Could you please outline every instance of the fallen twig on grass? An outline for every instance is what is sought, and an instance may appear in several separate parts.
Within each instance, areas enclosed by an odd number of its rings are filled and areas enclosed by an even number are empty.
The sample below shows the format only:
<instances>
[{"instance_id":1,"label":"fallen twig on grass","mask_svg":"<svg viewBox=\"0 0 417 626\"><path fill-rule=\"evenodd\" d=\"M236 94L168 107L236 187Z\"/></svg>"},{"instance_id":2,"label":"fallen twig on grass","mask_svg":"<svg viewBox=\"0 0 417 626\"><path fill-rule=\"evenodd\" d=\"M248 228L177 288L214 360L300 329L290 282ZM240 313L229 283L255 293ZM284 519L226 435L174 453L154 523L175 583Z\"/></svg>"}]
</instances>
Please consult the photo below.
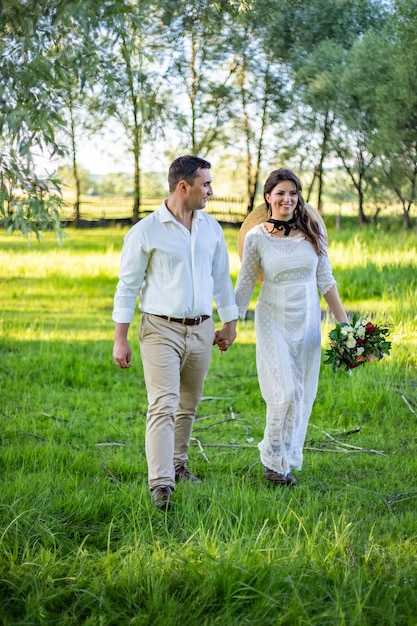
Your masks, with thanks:
<instances>
[{"instance_id":1,"label":"fallen twig on grass","mask_svg":"<svg viewBox=\"0 0 417 626\"><path fill-rule=\"evenodd\" d=\"M395 389L395 392L399 394L411 412L415 415L416 411L412 408L412 404L417 407L417 402L411 398L410 398L406 396L405 395L401 389Z\"/></svg>"},{"instance_id":2,"label":"fallen twig on grass","mask_svg":"<svg viewBox=\"0 0 417 626\"><path fill-rule=\"evenodd\" d=\"M210 414L208 415L197 418L195 418L194 423L197 422L198 422L215 417L217 416L214 414Z\"/></svg>"},{"instance_id":3,"label":"fallen twig on grass","mask_svg":"<svg viewBox=\"0 0 417 626\"><path fill-rule=\"evenodd\" d=\"M204 401L215 400L230 400L230 398L228 397L210 396L205 396L201 398L200 402Z\"/></svg>"},{"instance_id":4,"label":"fallen twig on grass","mask_svg":"<svg viewBox=\"0 0 417 626\"><path fill-rule=\"evenodd\" d=\"M209 415L204 416L197 418L195 418L194 422L196 422L203 421L203 420L215 417L214 413ZM231 414L231 420L225 420L223 421L227 421L236 420L237 421L235 417L235 413L234 412L233 407L229 407L229 411ZM206 399L212 399L210 397ZM219 398L215 398L213 399L217 399ZM243 421L245 420L241 420L239 421Z\"/></svg>"},{"instance_id":5,"label":"fallen twig on grass","mask_svg":"<svg viewBox=\"0 0 417 626\"><path fill-rule=\"evenodd\" d=\"M257 461L255 462L249 467L247 471L247 475L250 475L252 471L252 469L258 465L260 461Z\"/></svg>"},{"instance_id":6,"label":"fallen twig on grass","mask_svg":"<svg viewBox=\"0 0 417 626\"><path fill-rule=\"evenodd\" d=\"M112 446L119 447L127 447L127 444L118 442L103 442L94 444L96 447L114 447Z\"/></svg>"},{"instance_id":7,"label":"fallen twig on grass","mask_svg":"<svg viewBox=\"0 0 417 626\"><path fill-rule=\"evenodd\" d=\"M304 447L305 450L321 452L348 453L371 453L386 456L383 451L351 445L337 439L326 431L322 430L328 439L324 440L310 440ZM257 445L230 442L232 443L202 443L199 438L194 437L190 440L197 444L205 460L209 462L204 450L205 447L219 447L240 448L256 448ZM219 421L204 427L195 428L194 431L200 431L207 430L211 427L225 423L236 422L247 422L247 420L233 417ZM360 426L356 428L340 433L338 437L351 435L360 432ZM330 448L329 445L333 445L336 447ZM311 424L312 427L319 428L312 424ZM232 406L229 411L233 411Z\"/></svg>"},{"instance_id":8,"label":"fallen twig on grass","mask_svg":"<svg viewBox=\"0 0 417 626\"><path fill-rule=\"evenodd\" d=\"M344 431L338 434L337 436L339 437L344 436L348 436L354 434L355 434L361 431L361 427L356 427L356 428L346 431Z\"/></svg>"},{"instance_id":9,"label":"fallen twig on grass","mask_svg":"<svg viewBox=\"0 0 417 626\"><path fill-rule=\"evenodd\" d=\"M343 450L334 449L332 450L326 449L326 451L350 451L374 453L379 455L386 456L384 452L368 448L364 448L359 446L354 446L341 441L332 436L331 434L322 429L321 429L324 434L335 444L339 447L340 446ZM329 443L325 440L320 441L310 440L309 444L321 444L325 446ZM314 448L306 446L305 445L305 449L310 450L321 451L325 451L321 448ZM315 428L319 428L312 424L311 424L309 425ZM348 433L355 431L346 431ZM347 447L350 450L346 450Z\"/></svg>"},{"instance_id":10,"label":"fallen twig on grass","mask_svg":"<svg viewBox=\"0 0 417 626\"><path fill-rule=\"evenodd\" d=\"M383 500L389 510L392 511L391 505L402 500L407 500L412 498L417 497L417 491L409 491L411 492L399 493L401 494L396 494L387 499L383 497Z\"/></svg>"},{"instance_id":11,"label":"fallen twig on grass","mask_svg":"<svg viewBox=\"0 0 417 626\"><path fill-rule=\"evenodd\" d=\"M119 482L119 481L107 466L102 460L101 465L107 474L108 473L111 479L110 483L115 484Z\"/></svg>"},{"instance_id":12,"label":"fallen twig on grass","mask_svg":"<svg viewBox=\"0 0 417 626\"><path fill-rule=\"evenodd\" d=\"M25 436L37 439L38 440L46 442L48 439L32 433L16 433L22 436Z\"/></svg>"},{"instance_id":13,"label":"fallen twig on grass","mask_svg":"<svg viewBox=\"0 0 417 626\"><path fill-rule=\"evenodd\" d=\"M353 450L363 451L376 453L377 454L384 455L383 451L379 451L349 444L340 441L325 431L323 429L323 433L338 445L343 446L341 447L349 448Z\"/></svg>"},{"instance_id":14,"label":"fallen twig on grass","mask_svg":"<svg viewBox=\"0 0 417 626\"><path fill-rule=\"evenodd\" d=\"M42 412L41 415L47 417L56 421L65 422L69 422L69 420L64 418L60 418L53 415L47 414L49 413Z\"/></svg>"},{"instance_id":15,"label":"fallen twig on grass","mask_svg":"<svg viewBox=\"0 0 417 626\"><path fill-rule=\"evenodd\" d=\"M322 442L316 441L317 444L324 443L323 447L304 446L303 450L312 451L322 452L339 453L373 453L381 455L386 456L384 452L372 450L373 449L361 448L348 449L344 448L334 448L326 447L326 442L324 439Z\"/></svg>"},{"instance_id":16,"label":"fallen twig on grass","mask_svg":"<svg viewBox=\"0 0 417 626\"><path fill-rule=\"evenodd\" d=\"M201 453L203 457L206 461L207 463L211 463L205 453L203 446L201 442L198 438L193 437L192 439L191 437L191 441L197 443L198 446Z\"/></svg>"},{"instance_id":17,"label":"fallen twig on grass","mask_svg":"<svg viewBox=\"0 0 417 626\"><path fill-rule=\"evenodd\" d=\"M249 424L248 420L244 420L239 418L233 418L235 417L231 418L227 418L227 419L212 423L207 426L203 426L195 428L194 427L194 431L198 431L207 430L212 427L218 425L226 423L235 422L241 422Z\"/></svg>"},{"instance_id":18,"label":"fallen twig on grass","mask_svg":"<svg viewBox=\"0 0 417 626\"><path fill-rule=\"evenodd\" d=\"M208 447L221 447L242 448L257 448L257 446L255 445L250 444L228 443L207 443L201 444L200 440L196 440L196 437L191 440L198 441L199 442L201 446Z\"/></svg>"}]
</instances>

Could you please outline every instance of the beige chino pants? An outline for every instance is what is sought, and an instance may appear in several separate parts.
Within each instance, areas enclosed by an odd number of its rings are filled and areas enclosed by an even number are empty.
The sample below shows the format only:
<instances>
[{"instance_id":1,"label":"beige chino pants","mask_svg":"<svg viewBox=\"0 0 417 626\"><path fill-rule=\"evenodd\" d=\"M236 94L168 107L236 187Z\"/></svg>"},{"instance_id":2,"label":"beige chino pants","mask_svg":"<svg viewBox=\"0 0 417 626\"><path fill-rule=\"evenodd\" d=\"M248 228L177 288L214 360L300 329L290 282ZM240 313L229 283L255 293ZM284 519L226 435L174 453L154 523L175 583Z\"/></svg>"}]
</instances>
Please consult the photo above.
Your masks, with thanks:
<instances>
[{"instance_id":1,"label":"beige chino pants","mask_svg":"<svg viewBox=\"0 0 417 626\"><path fill-rule=\"evenodd\" d=\"M146 454L148 466L148 483L151 491L159 486L168 486L175 489L175 466L188 462L188 451L196 409L202 396L204 381L209 368L214 337L214 325L212 317L195 326L188 326L175 322L171 322L157 316L143 313L141 320L139 334L140 348L148 399L148 406L146 426Z\"/></svg>"}]
</instances>

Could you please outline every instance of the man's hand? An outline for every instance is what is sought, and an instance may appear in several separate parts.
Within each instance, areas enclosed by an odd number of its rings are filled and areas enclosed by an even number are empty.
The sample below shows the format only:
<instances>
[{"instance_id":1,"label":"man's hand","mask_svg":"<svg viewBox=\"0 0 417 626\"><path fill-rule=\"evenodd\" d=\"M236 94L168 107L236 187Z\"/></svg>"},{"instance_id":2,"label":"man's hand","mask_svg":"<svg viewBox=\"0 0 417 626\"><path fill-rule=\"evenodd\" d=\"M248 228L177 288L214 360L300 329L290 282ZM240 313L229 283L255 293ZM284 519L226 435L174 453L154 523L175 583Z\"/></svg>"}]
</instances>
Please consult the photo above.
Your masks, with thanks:
<instances>
[{"instance_id":1,"label":"man's hand","mask_svg":"<svg viewBox=\"0 0 417 626\"><path fill-rule=\"evenodd\" d=\"M129 324L120 323L116 323L115 328L115 337L113 351L113 356L114 362L119 368L124 369L131 367L131 349L127 339Z\"/></svg>"},{"instance_id":2,"label":"man's hand","mask_svg":"<svg viewBox=\"0 0 417 626\"><path fill-rule=\"evenodd\" d=\"M119 368L123 369L131 367L131 349L129 343L125 340L115 340L114 345L113 352L113 356L114 362Z\"/></svg>"}]
</instances>

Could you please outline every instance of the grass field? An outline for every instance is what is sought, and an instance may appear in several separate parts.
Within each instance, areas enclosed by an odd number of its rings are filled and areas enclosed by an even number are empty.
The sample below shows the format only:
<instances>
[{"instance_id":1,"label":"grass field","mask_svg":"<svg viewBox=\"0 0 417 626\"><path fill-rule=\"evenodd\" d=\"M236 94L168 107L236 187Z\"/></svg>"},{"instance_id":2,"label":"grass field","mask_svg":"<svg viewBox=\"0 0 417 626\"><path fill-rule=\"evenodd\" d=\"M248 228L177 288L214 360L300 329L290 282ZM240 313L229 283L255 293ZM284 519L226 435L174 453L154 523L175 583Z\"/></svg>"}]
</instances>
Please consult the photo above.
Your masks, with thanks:
<instances>
[{"instance_id":1,"label":"grass field","mask_svg":"<svg viewBox=\"0 0 417 626\"><path fill-rule=\"evenodd\" d=\"M0 625L11 625L256 626L303 625L415 625L417 621L417 483L415 465L417 438L417 235L390 227L357 230L348 223L337 233L329 219L330 257L346 308L392 325L392 356L348 374L333 374L329 366L322 365L319 389L307 435L304 464L295 489L275 488L264 480L256 446L262 436L265 410L256 379L254 322L239 322L237 343L222 357L215 349L194 431L190 467L204 479L201 485L179 484L175 493L176 509L167 515L153 509L147 487L144 436L146 397L137 339L139 313L130 331L134 366L126 372L116 369L111 358L113 327L111 313L124 229L68 230L63 247L57 247L52 233L29 245L21 236L0 234L0 271L1 293L0 335L1 433L0 462L2 477L0 528ZM237 229L225 228L234 281L240 266L236 250ZM323 315L323 350L334 321Z\"/></svg>"}]
</instances>

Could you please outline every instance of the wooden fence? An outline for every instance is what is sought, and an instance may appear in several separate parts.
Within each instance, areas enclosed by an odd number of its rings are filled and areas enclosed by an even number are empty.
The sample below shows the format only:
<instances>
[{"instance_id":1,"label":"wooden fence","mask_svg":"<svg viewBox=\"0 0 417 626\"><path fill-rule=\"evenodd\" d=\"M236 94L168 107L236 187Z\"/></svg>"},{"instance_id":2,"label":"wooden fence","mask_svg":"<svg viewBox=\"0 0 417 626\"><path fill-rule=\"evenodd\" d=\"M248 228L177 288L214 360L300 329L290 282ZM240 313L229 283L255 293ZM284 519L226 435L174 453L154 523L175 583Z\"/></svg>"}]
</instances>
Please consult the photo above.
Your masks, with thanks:
<instances>
[{"instance_id":1,"label":"wooden fence","mask_svg":"<svg viewBox=\"0 0 417 626\"><path fill-rule=\"evenodd\" d=\"M129 220L133 215L133 198L129 196L82 196L80 200L80 220L87 222ZM247 214L247 206L244 199L235 197L213 197L208 200L205 211L221 222L236 224L241 224ZM159 208L164 198L141 198L139 217L144 217ZM61 212L61 218L63 222L71 222L75 220L74 199L65 197L65 202Z\"/></svg>"}]
</instances>

